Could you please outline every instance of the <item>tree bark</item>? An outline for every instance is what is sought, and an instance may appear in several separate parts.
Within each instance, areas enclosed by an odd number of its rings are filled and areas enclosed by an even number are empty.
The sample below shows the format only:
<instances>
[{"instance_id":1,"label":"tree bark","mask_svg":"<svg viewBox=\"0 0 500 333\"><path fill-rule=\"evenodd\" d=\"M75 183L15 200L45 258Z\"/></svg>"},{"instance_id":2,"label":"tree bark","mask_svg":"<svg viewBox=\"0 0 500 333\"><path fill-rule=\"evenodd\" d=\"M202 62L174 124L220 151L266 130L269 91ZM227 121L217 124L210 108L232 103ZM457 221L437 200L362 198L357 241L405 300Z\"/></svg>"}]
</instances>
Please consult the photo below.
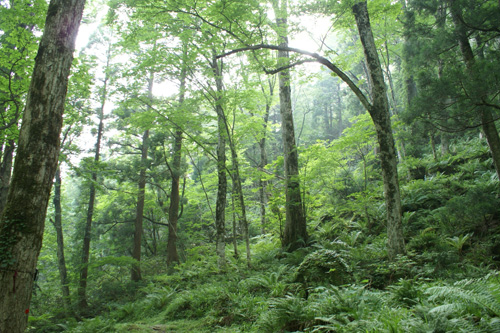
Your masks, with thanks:
<instances>
[{"instance_id":1,"label":"tree bark","mask_svg":"<svg viewBox=\"0 0 500 333\"><path fill-rule=\"evenodd\" d=\"M2 162L0 166L0 216L4 208L7 201L7 198L10 182L11 181L13 157L15 148L14 140L8 140L4 148Z\"/></svg>"},{"instance_id":2,"label":"tree bark","mask_svg":"<svg viewBox=\"0 0 500 333\"><path fill-rule=\"evenodd\" d=\"M233 240L234 258L237 259L239 258L238 248L237 241L237 235L236 216L236 210L234 196L235 191L233 185L233 195L231 196L232 210L232 230Z\"/></svg>"},{"instance_id":3,"label":"tree bark","mask_svg":"<svg viewBox=\"0 0 500 333\"><path fill-rule=\"evenodd\" d=\"M298 154L295 139L293 115L291 96L291 87L290 72L288 68L279 72L279 83L280 111L282 120L282 132L284 152L285 181L286 201L286 220L282 243L283 247L292 251L304 246L307 242L308 237L306 227L306 222L303 209L300 187L298 159ZM280 47L288 47L287 18L287 0L281 0L281 4L278 0L274 0L272 4L275 12L280 42ZM287 66L289 63L289 55L288 51L278 50L278 66Z\"/></svg>"},{"instance_id":4,"label":"tree bark","mask_svg":"<svg viewBox=\"0 0 500 333\"><path fill-rule=\"evenodd\" d=\"M60 168L57 168L56 173L54 185L54 194L53 198L54 210L54 217L53 224L56 231L57 243L57 247L58 267L60 275L62 296L63 296L63 305L66 312L70 311L71 304L70 300L70 296L69 283L64 252L64 241L62 225L61 193L61 175Z\"/></svg>"},{"instance_id":5,"label":"tree bark","mask_svg":"<svg viewBox=\"0 0 500 333\"><path fill-rule=\"evenodd\" d=\"M149 129L144 131L142 140L140 169L138 187L138 193L136 209L136 214L132 255L132 257L138 262L132 266L131 273L131 280L137 282L142 279L141 269L140 267L142 243L144 210L145 200L146 177L149 143ZM150 103L152 102L152 93L154 78L154 74L151 70L148 82L148 92Z\"/></svg>"},{"instance_id":6,"label":"tree bark","mask_svg":"<svg viewBox=\"0 0 500 333\"><path fill-rule=\"evenodd\" d=\"M47 207L59 155L60 135L69 74L73 58L74 43L83 11L85 0L52 0L49 4L44 32L41 39L26 103L7 203L0 220L0 296L0 332L18 333L24 331L27 325L28 314L36 265L41 246Z\"/></svg>"},{"instance_id":7,"label":"tree bark","mask_svg":"<svg viewBox=\"0 0 500 333\"><path fill-rule=\"evenodd\" d=\"M371 82L371 89L372 103L368 110L374 123L380 148L380 155L384 185L384 191L387 213L387 231L388 241L387 248L389 260L393 260L397 255L406 253L402 227L402 215L400 194L397 167L397 155L392 130L387 94L383 74L373 36L368 13L366 0L357 3L352 7L359 33L365 56L368 74Z\"/></svg>"},{"instance_id":8,"label":"tree bark","mask_svg":"<svg viewBox=\"0 0 500 333\"><path fill-rule=\"evenodd\" d=\"M245 243L246 248L246 252L247 266L250 267L251 265L251 256L249 240L248 225L245 203L242 190L241 179L239 169L238 157L233 139L230 138L229 129L225 117L224 119L225 123L228 134L229 142L231 153L233 166L233 170L232 179L234 188L236 193L238 197L238 207L241 214L241 223L243 236Z\"/></svg>"},{"instance_id":9,"label":"tree bark","mask_svg":"<svg viewBox=\"0 0 500 333\"><path fill-rule=\"evenodd\" d=\"M86 296L88 272L88 266L90 255L90 246L92 235L92 229L96 192L96 186L98 175L94 169L91 174L91 179L89 191L89 200L83 241L80 271L79 284L77 292L79 311L83 313L87 312L89 307ZM101 143L103 135L104 125L104 109L107 98L107 83L109 79L108 74L110 58L110 50L108 49L106 69L101 96L101 104L98 110L98 116L99 120L95 147L94 164L93 168L97 167L100 160L100 155Z\"/></svg>"},{"instance_id":10,"label":"tree bark","mask_svg":"<svg viewBox=\"0 0 500 333\"><path fill-rule=\"evenodd\" d=\"M170 203L169 210L169 221L167 245L167 266L174 264L179 262L179 257L177 249L177 228L179 215L180 193L179 189L181 172L182 150L183 133L179 128L174 135L173 158L171 168L171 176L172 180L171 185ZM182 108L184 103L186 87L187 67L187 47L184 43L183 48L183 55L182 66L180 76L179 103L179 107Z\"/></svg>"},{"instance_id":11,"label":"tree bark","mask_svg":"<svg viewBox=\"0 0 500 333\"><path fill-rule=\"evenodd\" d=\"M268 79L269 89L269 98L266 98L265 114L264 115L263 120L262 137L259 141L260 156L260 160L259 167L263 170L268 162L266 148L267 129L272 100L274 92L275 81L271 81L271 79ZM267 196L266 192L267 182L260 177L259 180L259 191L260 209L261 229L261 233L265 235L266 229L266 210ZM263 93L265 93L263 88L262 86Z\"/></svg>"},{"instance_id":12,"label":"tree bark","mask_svg":"<svg viewBox=\"0 0 500 333\"><path fill-rule=\"evenodd\" d=\"M218 258L218 265L219 269L224 269L226 265L225 252L225 213L227 189L226 158L226 142L227 132L225 126L225 116L222 104L223 85L222 74L222 65L214 58L211 66L215 76L216 89L215 96L215 107L217 116L218 132L217 155L218 191L217 189L216 210L215 222L216 232L216 251Z\"/></svg>"}]
</instances>

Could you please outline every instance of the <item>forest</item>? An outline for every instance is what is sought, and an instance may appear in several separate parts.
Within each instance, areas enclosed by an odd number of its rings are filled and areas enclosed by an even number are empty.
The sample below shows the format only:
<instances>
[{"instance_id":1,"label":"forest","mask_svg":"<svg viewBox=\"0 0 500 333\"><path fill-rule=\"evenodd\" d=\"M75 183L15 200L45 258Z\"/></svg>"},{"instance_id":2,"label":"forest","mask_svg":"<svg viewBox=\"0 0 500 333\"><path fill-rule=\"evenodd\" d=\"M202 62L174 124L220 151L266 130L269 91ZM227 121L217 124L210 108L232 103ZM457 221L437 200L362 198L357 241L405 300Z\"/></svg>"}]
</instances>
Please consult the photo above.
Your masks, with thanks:
<instances>
[{"instance_id":1,"label":"forest","mask_svg":"<svg viewBox=\"0 0 500 333\"><path fill-rule=\"evenodd\" d=\"M500 332L500 139L497 128L500 117L500 1L479 0L0 0L0 333L35 332Z\"/></svg>"}]
</instances>

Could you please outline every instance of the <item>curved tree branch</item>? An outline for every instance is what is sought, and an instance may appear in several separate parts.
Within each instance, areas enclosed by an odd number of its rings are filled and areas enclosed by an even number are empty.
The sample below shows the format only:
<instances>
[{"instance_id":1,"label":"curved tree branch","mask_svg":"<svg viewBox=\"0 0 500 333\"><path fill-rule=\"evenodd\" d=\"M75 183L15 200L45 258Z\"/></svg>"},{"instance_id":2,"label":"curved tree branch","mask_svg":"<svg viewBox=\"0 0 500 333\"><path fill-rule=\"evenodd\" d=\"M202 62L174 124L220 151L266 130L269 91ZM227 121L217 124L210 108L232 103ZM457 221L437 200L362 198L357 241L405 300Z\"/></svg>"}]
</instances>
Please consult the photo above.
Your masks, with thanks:
<instances>
[{"instance_id":1,"label":"curved tree branch","mask_svg":"<svg viewBox=\"0 0 500 333\"><path fill-rule=\"evenodd\" d=\"M295 48L283 46L270 45L266 44L257 44L259 45L254 45L240 48L232 50L222 54L216 56L217 59L225 57L234 54L250 50L267 49L292 52L308 56L312 58L317 62L323 65L329 69L337 75L340 79L346 83L349 87L356 95L360 101L367 110L370 110L372 106L368 99L354 82L340 69L327 59L315 53ZM295 63L294 65L300 64L307 61L300 62ZM288 66L281 69L281 70L289 68ZM272 71L272 73L279 71L279 69L276 71Z\"/></svg>"}]
</instances>

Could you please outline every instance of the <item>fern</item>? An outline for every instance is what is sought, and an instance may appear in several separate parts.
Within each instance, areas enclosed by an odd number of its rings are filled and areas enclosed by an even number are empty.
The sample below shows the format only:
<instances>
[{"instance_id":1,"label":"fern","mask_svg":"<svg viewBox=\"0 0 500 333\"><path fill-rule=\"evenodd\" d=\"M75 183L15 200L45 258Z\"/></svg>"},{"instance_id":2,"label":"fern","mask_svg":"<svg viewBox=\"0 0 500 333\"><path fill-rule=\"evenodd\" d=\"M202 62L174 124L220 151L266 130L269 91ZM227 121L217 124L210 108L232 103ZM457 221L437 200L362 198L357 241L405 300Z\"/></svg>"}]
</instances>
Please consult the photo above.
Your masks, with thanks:
<instances>
[{"instance_id":1,"label":"fern","mask_svg":"<svg viewBox=\"0 0 500 333\"><path fill-rule=\"evenodd\" d=\"M429 297L429 301L437 305L429 311L429 314L436 316L447 316L456 319L466 317L472 318L474 322L481 322L482 326L486 323L493 328L500 329L500 321L495 319L500 317L500 287L497 274L490 274L483 278L479 279L470 279L459 281L450 286L438 286L429 288L425 292Z\"/></svg>"}]
</instances>

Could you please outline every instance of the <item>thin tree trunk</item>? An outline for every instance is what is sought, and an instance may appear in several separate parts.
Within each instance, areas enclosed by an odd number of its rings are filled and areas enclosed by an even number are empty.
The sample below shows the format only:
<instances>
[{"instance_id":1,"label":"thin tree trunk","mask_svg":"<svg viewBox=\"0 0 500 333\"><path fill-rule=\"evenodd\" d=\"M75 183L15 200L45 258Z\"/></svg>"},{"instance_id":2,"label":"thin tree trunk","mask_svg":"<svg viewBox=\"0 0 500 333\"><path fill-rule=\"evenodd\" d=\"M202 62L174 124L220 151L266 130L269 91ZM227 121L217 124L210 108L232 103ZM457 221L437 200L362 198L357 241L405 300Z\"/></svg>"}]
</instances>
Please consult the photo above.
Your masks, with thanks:
<instances>
[{"instance_id":1,"label":"thin tree trunk","mask_svg":"<svg viewBox=\"0 0 500 333\"><path fill-rule=\"evenodd\" d=\"M79 283L77 294L79 311L83 313L87 312L89 307L86 295L88 272L88 266L90 255L90 246L92 235L92 229L96 192L96 186L98 175L96 171L92 171L89 192L89 200L83 242L80 272ZM108 48L107 61L101 96L101 104L98 110L98 115L99 121L97 133L97 137L95 146L94 167L96 167L100 160L100 154L101 144L104 128L104 109L107 98L107 83L109 79L108 73L110 58L110 50Z\"/></svg>"},{"instance_id":2,"label":"thin tree trunk","mask_svg":"<svg viewBox=\"0 0 500 333\"><path fill-rule=\"evenodd\" d=\"M140 267L142 243L144 210L145 200L146 176L149 142L149 129L144 131L142 139L140 169L138 187L138 193L136 209L136 215L134 229L134 239L133 244L132 257L137 261L136 264L132 265L131 274L131 280L136 282L142 279L141 269ZM152 102L152 93L154 78L154 74L151 70L148 82L148 93L150 102Z\"/></svg>"},{"instance_id":3,"label":"thin tree trunk","mask_svg":"<svg viewBox=\"0 0 500 333\"><path fill-rule=\"evenodd\" d=\"M279 72L280 109L282 124L282 132L284 153L286 204L286 220L282 246L290 251L295 250L306 245L308 238L306 227L306 222L303 209L300 187L298 160L298 154L295 142L293 115L291 99L291 88L290 71L287 69ZM275 12L280 42L280 47L288 47L287 19L287 0L281 0L281 4L274 0L272 4ZM286 66L289 62L289 51L278 50L278 62L279 66Z\"/></svg>"},{"instance_id":4,"label":"thin tree trunk","mask_svg":"<svg viewBox=\"0 0 500 333\"><path fill-rule=\"evenodd\" d=\"M179 256L177 250L177 227L179 214L180 194L179 187L180 183L181 163L182 135L182 131L176 131L174 137L175 142L174 143L172 170L172 179L169 212L169 224L168 228L169 230L167 242L167 265L169 266L179 262ZM179 102L182 106L182 101Z\"/></svg>"},{"instance_id":5,"label":"thin tree trunk","mask_svg":"<svg viewBox=\"0 0 500 333\"><path fill-rule=\"evenodd\" d=\"M227 132L225 126L225 115L222 106L223 81L222 78L222 62L218 63L214 56L211 66L215 76L216 87L215 106L217 116L218 132L217 155L218 191L217 189L216 210L215 222L216 230L216 253L218 257L218 265L219 269L224 269L226 265L225 252L225 213L227 189L226 160L226 142Z\"/></svg>"},{"instance_id":6,"label":"thin tree trunk","mask_svg":"<svg viewBox=\"0 0 500 333\"><path fill-rule=\"evenodd\" d=\"M366 1L362 1L355 4L352 8L354 14L365 56L368 74L370 78L371 86L372 105L368 110L374 123L380 148L380 155L384 185L384 194L386 203L387 215L387 228L388 242L387 246L388 256L390 260L395 259L396 255L406 253L402 227L402 217L401 204L397 166L397 157L393 135L385 83L373 36L369 19Z\"/></svg>"},{"instance_id":7,"label":"thin tree trunk","mask_svg":"<svg viewBox=\"0 0 500 333\"><path fill-rule=\"evenodd\" d=\"M49 5L44 32L41 39L26 103L19 139L12 179L6 204L0 223L0 332L17 333L24 332L26 328L36 265L42 242L46 212L59 155L60 135L69 74L73 58L74 43L79 26L85 1L81 0L64 1L60 0L52 0Z\"/></svg>"},{"instance_id":8,"label":"thin tree trunk","mask_svg":"<svg viewBox=\"0 0 500 333\"><path fill-rule=\"evenodd\" d=\"M235 191L234 190L234 185L233 187L233 195L231 196L232 210L232 228L233 238L234 258L236 259L240 258L239 257L237 242L236 214L236 210L234 200L234 195Z\"/></svg>"},{"instance_id":9,"label":"thin tree trunk","mask_svg":"<svg viewBox=\"0 0 500 333\"><path fill-rule=\"evenodd\" d=\"M263 170L268 162L266 150L266 146L267 130L272 99L274 94L274 89L275 81L271 81L271 79L268 79L269 89L270 92L269 97L266 101L265 113L263 119L262 137L259 141L260 157L260 162L259 167ZM262 179L262 177L259 177L259 191L260 209L261 229L261 233L265 235L266 229L266 209L267 197L266 193L267 181ZM263 92L264 94L264 88L262 88Z\"/></svg>"},{"instance_id":10,"label":"thin tree trunk","mask_svg":"<svg viewBox=\"0 0 500 333\"><path fill-rule=\"evenodd\" d=\"M58 267L60 275L62 296L63 296L63 305L66 312L70 311L71 306L70 297L69 283L64 252L64 242L62 226L61 192L61 175L60 168L57 168L56 173L54 185L54 195L53 199L54 209L54 217L53 224L56 231L57 243L57 247Z\"/></svg>"},{"instance_id":11,"label":"thin tree trunk","mask_svg":"<svg viewBox=\"0 0 500 333\"><path fill-rule=\"evenodd\" d=\"M171 175L172 179L171 188L169 212L169 229L167 243L167 266L174 264L179 262L179 257L177 249L177 228L179 215L180 193L179 189L181 172L182 148L183 134L181 130L177 130L174 135L173 158L171 169ZM183 46L183 60L180 76L179 103L179 107L182 108L184 103L186 87L187 67L187 47L185 43Z\"/></svg>"},{"instance_id":12,"label":"thin tree trunk","mask_svg":"<svg viewBox=\"0 0 500 333\"><path fill-rule=\"evenodd\" d=\"M229 133L229 129L226 121L226 128L228 132L229 143L232 157L233 169L232 179L234 188L236 193L238 197L239 209L241 213L241 220L243 237L245 242L246 248L246 252L247 266L250 267L251 265L251 256L249 240L248 225L245 203L242 190L241 179L239 169L238 156L234 145L234 141L230 138Z\"/></svg>"},{"instance_id":13,"label":"thin tree trunk","mask_svg":"<svg viewBox=\"0 0 500 333\"><path fill-rule=\"evenodd\" d=\"M5 146L3 154L2 162L0 166L0 216L4 208L7 201L7 197L12 173L12 168L13 158L15 146L14 140L8 140Z\"/></svg>"}]
</instances>

